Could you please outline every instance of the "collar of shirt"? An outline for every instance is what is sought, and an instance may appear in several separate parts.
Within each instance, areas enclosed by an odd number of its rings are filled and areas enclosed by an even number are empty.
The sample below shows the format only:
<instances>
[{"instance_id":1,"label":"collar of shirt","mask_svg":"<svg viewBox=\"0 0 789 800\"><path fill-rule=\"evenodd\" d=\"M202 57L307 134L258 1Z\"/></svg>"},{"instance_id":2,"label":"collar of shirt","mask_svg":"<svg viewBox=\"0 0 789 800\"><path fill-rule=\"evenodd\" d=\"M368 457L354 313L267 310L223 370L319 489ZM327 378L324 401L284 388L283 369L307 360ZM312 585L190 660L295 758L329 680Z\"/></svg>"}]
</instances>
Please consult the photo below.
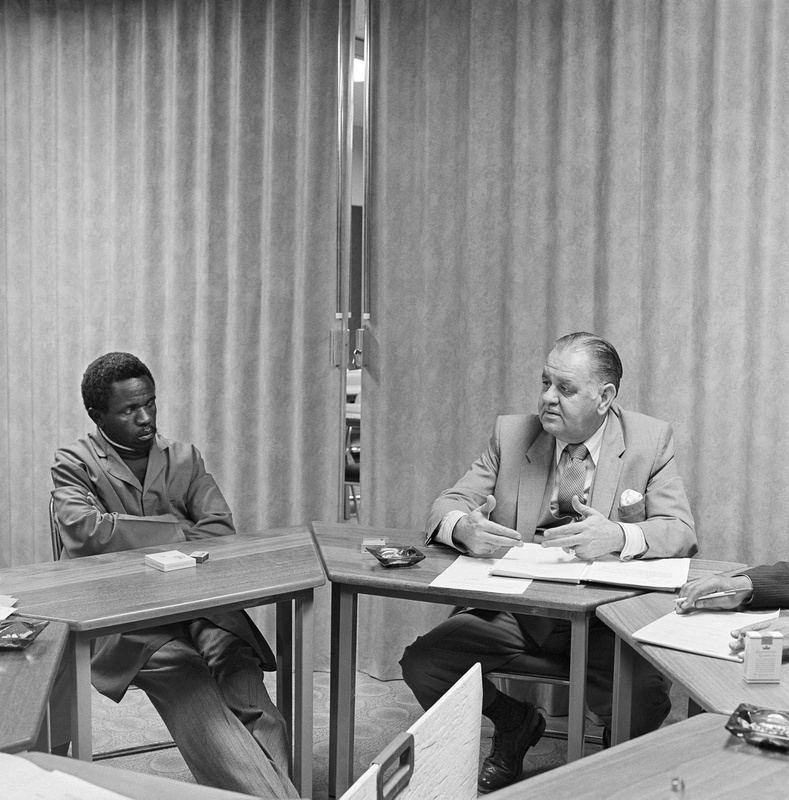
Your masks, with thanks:
<instances>
[{"instance_id":1,"label":"collar of shirt","mask_svg":"<svg viewBox=\"0 0 789 800\"><path fill-rule=\"evenodd\" d=\"M608 421L608 414L604 421L594 434L582 443L586 446L595 468L596 468L604 434ZM555 466L558 466L562 454L568 443L556 439L555 444Z\"/></svg>"}]
</instances>

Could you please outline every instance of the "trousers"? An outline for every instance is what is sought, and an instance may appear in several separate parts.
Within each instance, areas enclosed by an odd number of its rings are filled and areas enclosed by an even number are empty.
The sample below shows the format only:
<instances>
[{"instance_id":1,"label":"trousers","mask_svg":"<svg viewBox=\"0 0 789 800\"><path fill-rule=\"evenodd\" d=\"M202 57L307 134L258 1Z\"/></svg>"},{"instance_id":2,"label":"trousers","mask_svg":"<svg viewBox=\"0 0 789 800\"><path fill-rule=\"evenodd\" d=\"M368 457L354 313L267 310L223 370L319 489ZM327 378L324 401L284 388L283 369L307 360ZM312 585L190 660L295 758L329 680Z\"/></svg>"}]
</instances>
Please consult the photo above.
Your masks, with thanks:
<instances>
[{"instance_id":1,"label":"trousers","mask_svg":"<svg viewBox=\"0 0 789 800\"><path fill-rule=\"evenodd\" d=\"M485 675L492 671L505 670L522 655L555 657L566 655L569 663L571 630L569 621L557 620L547 637L537 639L528 631L536 618L539 623L544 620L526 615L476 609L467 609L453 615L407 647L400 662L404 679L423 708L428 709L476 662L480 663L483 675L483 713L496 697L497 689ZM588 708L610 728L612 711L613 667L615 634L597 618L591 618L589 625L586 698ZM657 729L671 710L669 695L670 682L645 660L639 658L633 682L634 690L631 717L631 732L634 737Z\"/></svg>"},{"instance_id":2,"label":"trousers","mask_svg":"<svg viewBox=\"0 0 789 800\"><path fill-rule=\"evenodd\" d=\"M285 721L265 688L260 661L254 649L240 638L202 618L180 624L181 635L166 642L153 653L131 682L144 691L161 717L198 784L267 798L298 798L299 794L288 777L289 751ZM63 734L56 734L53 725L53 744L58 744ZM61 723L57 728L67 732L69 727Z\"/></svg>"}]
</instances>

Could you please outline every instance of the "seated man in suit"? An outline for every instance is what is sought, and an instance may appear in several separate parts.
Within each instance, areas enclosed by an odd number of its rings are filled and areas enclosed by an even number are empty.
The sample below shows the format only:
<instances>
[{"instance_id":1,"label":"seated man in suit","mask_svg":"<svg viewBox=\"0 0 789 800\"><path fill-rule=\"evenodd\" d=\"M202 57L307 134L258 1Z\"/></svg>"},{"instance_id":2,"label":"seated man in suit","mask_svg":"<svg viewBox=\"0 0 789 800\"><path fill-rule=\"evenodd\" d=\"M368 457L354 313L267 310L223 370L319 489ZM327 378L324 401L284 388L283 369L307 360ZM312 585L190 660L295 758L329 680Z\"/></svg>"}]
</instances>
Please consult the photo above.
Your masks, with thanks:
<instances>
[{"instance_id":1,"label":"seated man in suit","mask_svg":"<svg viewBox=\"0 0 789 800\"><path fill-rule=\"evenodd\" d=\"M427 518L427 544L437 542L473 556L497 557L523 541L539 541L543 547L560 547L586 560L613 553L622 559L691 556L697 549L692 514L675 462L672 430L668 424L615 405L622 372L620 358L611 343L583 331L560 338L548 356L543 372L537 415L499 416L488 448L454 487L440 494ZM504 668L521 654L548 656L569 654L570 628L568 621L466 608L408 646L401 661L404 678L423 707L428 708L477 660L485 673ZM488 793L520 778L524 753L539 740L546 724L534 706L506 695L484 679L483 712L495 725L492 749L479 775L479 791ZM587 670L587 704L610 727L612 700L614 634L592 617ZM634 681L633 728L634 736L658 728L670 709L667 680L643 660Z\"/></svg>"},{"instance_id":2,"label":"seated man in suit","mask_svg":"<svg viewBox=\"0 0 789 800\"><path fill-rule=\"evenodd\" d=\"M129 353L108 353L89 364L82 381L82 400L97 429L56 453L52 469L54 509L64 548L63 558L74 558L153 545L184 542L235 533L231 511L196 447L164 438L157 433L155 383L148 367ZM190 621L97 639L92 662L92 682L98 691L119 703L131 684L144 690L164 721L198 783L264 797L299 797L288 777L289 750L284 719L270 699L263 683L263 671L277 668L270 648L246 615L240 612L210 614Z\"/></svg>"},{"instance_id":3,"label":"seated man in suit","mask_svg":"<svg viewBox=\"0 0 789 800\"><path fill-rule=\"evenodd\" d=\"M789 607L789 562L784 561L769 565L763 565L744 570L738 575L717 575L688 582L680 591L680 599L675 610L680 614L688 613L696 609L703 610L751 610ZM777 619L755 623L732 631L733 640L729 645L734 653L744 650L744 632L750 630L777 630L783 633L783 660L789 660L789 618L782 617Z\"/></svg>"}]
</instances>

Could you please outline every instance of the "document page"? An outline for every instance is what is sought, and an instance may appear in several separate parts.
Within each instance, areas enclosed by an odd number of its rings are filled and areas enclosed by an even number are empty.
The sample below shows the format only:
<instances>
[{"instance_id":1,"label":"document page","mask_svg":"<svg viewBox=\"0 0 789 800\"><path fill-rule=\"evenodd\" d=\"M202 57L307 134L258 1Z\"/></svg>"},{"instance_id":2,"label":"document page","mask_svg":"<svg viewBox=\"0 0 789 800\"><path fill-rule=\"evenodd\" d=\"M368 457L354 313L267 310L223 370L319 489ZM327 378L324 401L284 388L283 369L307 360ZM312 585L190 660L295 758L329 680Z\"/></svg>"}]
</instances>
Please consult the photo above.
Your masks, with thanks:
<instances>
[{"instance_id":1,"label":"document page","mask_svg":"<svg viewBox=\"0 0 789 800\"><path fill-rule=\"evenodd\" d=\"M778 618L779 612L698 611L681 615L674 611L635 631L633 638L641 642L732 661L742 661L741 657L731 652L728 644L733 641L731 631L764 620Z\"/></svg>"},{"instance_id":2,"label":"document page","mask_svg":"<svg viewBox=\"0 0 789 800\"><path fill-rule=\"evenodd\" d=\"M629 586L642 588L673 591L687 583L690 563L690 558L670 558L621 561L617 557L592 560L583 578L595 582Z\"/></svg>"},{"instance_id":3,"label":"document page","mask_svg":"<svg viewBox=\"0 0 789 800\"><path fill-rule=\"evenodd\" d=\"M548 580L564 582L579 583L589 562L566 553L560 548L543 548L538 544L529 542L520 547L513 547L501 558L495 561L491 570L492 575Z\"/></svg>"},{"instance_id":4,"label":"document page","mask_svg":"<svg viewBox=\"0 0 789 800\"><path fill-rule=\"evenodd\" d=\"M492 576L490 572L497 559L488 558L482 559L460 555L453 563L431 582L431 586L436 587L490 592L504 594L522 594L529 585L531 581L515 580L509 578Z\"/></svg>"}]
</instances>

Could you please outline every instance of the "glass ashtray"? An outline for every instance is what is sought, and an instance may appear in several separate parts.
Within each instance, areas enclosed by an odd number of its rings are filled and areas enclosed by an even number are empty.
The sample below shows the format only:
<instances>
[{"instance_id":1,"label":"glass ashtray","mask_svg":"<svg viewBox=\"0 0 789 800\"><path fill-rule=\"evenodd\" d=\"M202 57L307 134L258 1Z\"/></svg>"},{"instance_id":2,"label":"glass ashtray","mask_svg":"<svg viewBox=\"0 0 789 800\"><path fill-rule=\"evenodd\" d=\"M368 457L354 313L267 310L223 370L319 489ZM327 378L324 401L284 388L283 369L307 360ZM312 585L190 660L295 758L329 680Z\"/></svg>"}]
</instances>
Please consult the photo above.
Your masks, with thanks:
<instances>
[{"instance_id":1,"label":"glass ashtray","mask_svg":"<svg viewBox=\"0 0 789 800\"><path fill-rule=\"evenodd\" d=\"M748 743L763 747L789 751L789 712L785 711L755 706L743 703L738 706L728 720L725 727L733 734L742 738Z\"/></svg>"},{"instance_id":2,"label":"glass ashtray","mask_svg":"<svg viewBox=\"0 0 789 800\"><path fill-rule=\"evenodd\" d=\"M424 559L425 555L416 548L412 546L390 545L385 546L369 547L365 548L385 567L406 566L413 565Z\"/></svg>"},{"instance_id":3,"label":"glass ashtray","mask_svg":"<svg viewBox=\"0 0 789 800\"><path fill-rule=\"evenodd\" d=\"M46 621L37 621L5 620L0 623L0 649L8 649L19 650L27 647L49 623Z\"/></svg>"}]
</instances>

